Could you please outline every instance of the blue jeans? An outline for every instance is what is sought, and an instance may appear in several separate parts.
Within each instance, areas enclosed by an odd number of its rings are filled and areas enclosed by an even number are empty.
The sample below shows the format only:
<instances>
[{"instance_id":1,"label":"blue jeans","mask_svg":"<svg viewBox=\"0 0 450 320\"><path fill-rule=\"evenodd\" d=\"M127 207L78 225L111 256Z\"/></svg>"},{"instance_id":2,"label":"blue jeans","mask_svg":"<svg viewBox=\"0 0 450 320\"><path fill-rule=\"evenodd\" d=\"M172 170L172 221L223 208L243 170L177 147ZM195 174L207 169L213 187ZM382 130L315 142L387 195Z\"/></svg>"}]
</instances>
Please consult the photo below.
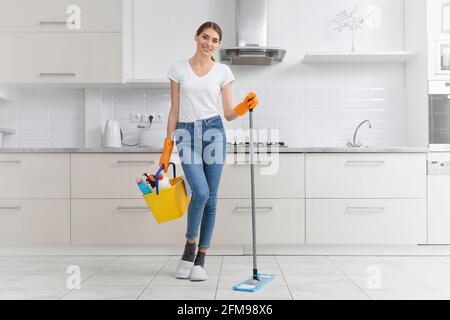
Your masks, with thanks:
<instances>
[{"instance_id":1,"label":"blue jeans","mask_svg":"<svg viewBox=\"0 0 450 320\"><path fill-rule=\"evenodd\" d=\"M176 129L176 137L175 141L185 176L190 186L192 193L187 216L187 227L186 238L190 240L195 240L198 235L198 231L200 226L200 235L199 246L205 248L209 248L216 218L217 196L221 174L226 156L226 136L221 117L218 115L209 118L192 122L177 122Z\"/></svg>"}]
</instances>

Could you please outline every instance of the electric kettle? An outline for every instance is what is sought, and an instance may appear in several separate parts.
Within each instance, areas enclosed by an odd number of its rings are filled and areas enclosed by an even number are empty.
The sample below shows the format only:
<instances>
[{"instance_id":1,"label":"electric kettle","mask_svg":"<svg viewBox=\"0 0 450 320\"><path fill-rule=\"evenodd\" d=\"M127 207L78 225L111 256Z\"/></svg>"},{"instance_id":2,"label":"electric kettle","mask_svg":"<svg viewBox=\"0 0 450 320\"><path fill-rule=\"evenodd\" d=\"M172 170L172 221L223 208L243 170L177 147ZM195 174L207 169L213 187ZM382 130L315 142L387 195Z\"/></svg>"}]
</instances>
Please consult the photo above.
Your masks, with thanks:
<instances>
[{"instance_id":1,"label":"electric kettle","mask_svg":"<svg viewBox=\"0 0 450 320\"><path fill-rule=\"evenodd\" d=\"M122 143L123 135L118 121L112 120L107 120L105 127L103 138L103 147L118 148L122 147Z\"/></svg>"}]
</instances>

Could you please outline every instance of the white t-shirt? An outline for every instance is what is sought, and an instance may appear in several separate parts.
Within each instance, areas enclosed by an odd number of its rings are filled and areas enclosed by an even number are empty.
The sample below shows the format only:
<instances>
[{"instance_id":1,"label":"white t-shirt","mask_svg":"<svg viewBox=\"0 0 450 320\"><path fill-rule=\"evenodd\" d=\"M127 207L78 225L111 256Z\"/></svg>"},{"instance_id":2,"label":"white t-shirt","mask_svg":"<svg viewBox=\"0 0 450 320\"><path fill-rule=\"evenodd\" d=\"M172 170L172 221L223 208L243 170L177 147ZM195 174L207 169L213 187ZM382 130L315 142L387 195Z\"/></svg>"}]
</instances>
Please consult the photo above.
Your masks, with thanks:
<instances>
[{"instance_id":1,"label":"white t-shirt","mask_svg":"<svg viewBox=\"0 0 450 320\"><path fill-rule=\"evenodd\" d=\"M168 78L180 84L180 101L179 122L192 122L219 115L220 97L222 88L229 83L235 80L230 68L227 65L215 62L214 65L207 74L201 77L197 76L192 69L187 59L175 62L170 68L167 75Z\"/></svg>"}]
</instances>

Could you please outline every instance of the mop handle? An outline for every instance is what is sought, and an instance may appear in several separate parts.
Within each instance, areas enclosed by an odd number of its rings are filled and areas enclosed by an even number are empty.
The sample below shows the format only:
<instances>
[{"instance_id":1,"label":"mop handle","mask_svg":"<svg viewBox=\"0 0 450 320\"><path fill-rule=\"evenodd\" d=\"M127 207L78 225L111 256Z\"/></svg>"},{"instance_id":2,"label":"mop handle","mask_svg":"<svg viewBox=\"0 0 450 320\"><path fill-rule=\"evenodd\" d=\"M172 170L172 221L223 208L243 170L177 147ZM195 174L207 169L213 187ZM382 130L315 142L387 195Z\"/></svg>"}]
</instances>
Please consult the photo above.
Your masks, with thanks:
<instances>
[{"instance_id":1,"label":"mop handle","mask_svg":"<svg viewBox=\"0 0 450 320\"><path fill-rule=\"evenodd\" d=\"M249 109L250 135L250 157L251 179L251 195L252 217L252 237L253 259L253 280L259 280L257 274L257 269L256 246L256 225L255 202L254 178L254 162L253 157L254 159L253 146L253 109Z\"/></svg>"}]
</instances>

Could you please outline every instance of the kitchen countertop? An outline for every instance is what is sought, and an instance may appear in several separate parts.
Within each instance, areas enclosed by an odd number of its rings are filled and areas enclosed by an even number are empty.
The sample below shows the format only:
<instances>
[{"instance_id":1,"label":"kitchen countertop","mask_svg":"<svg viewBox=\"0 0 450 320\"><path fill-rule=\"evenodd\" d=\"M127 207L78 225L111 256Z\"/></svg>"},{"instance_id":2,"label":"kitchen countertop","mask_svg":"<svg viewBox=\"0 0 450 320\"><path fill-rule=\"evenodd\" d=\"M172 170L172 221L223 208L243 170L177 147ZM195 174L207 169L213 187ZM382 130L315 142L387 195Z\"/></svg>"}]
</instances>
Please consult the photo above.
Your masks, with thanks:
<instances>
[{"instance_id":1,"label":"kitchen countertop","mask_svg":"<svg viewBox=\"0 0 450 320\"><path fill-rule=\"evenodd\" d=\"M371 147L359 148L337 147L280 147L278 149L280 153L425 153L429 152L429 148L425 147ZM0 153L162 153L162 148L155 147L151 148L125 147L123 148L0 148ZM242 147L237 147L236 149L238 153L248 152L248 148ZM234 147L230 145L227 149L228 153L234 153ZM258 148L261 153L265 152L267 148ZM176 148L173 149L174 153L177 153ZM272 153L276 150L272 148ZM255 147L255 152L258 150Z\"/></svg>"}]
</instances>

